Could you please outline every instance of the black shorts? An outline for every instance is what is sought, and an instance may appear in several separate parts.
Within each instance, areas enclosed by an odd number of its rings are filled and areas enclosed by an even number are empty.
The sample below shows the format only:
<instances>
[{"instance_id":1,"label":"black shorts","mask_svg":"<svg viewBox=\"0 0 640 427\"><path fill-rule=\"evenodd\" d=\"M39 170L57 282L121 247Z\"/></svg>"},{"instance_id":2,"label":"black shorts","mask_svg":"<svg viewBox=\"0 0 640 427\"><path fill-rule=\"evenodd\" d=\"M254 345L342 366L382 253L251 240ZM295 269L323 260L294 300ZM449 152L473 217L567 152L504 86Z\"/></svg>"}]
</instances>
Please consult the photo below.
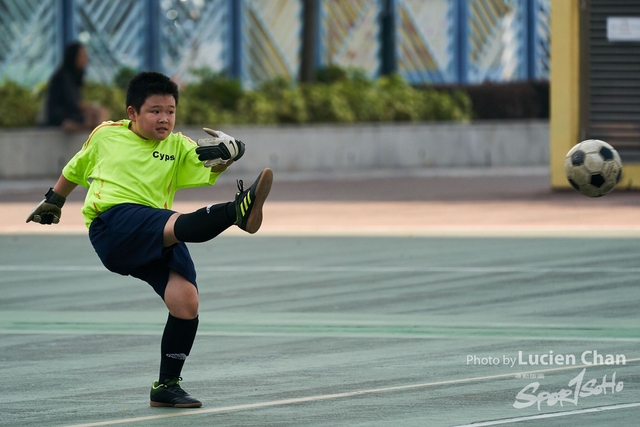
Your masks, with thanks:
<instances>
[{"instance_id":1,"label":"black shorts","mask_svg":"<svg viewBox=\"0 0 640 427\"><path fill-rule=\"evenodd\" d=\"M163 231L167 221L174 211L154 208L135 204L122 204L111 208L94 219L89 229L89 238L96 252L107 270L123 275L129 275L140 279L150 284L158 295L163 298L170 270L180 274L197 287L195 267L185 243L180 243L163 249Z\"/></svg>"}]
</instances>

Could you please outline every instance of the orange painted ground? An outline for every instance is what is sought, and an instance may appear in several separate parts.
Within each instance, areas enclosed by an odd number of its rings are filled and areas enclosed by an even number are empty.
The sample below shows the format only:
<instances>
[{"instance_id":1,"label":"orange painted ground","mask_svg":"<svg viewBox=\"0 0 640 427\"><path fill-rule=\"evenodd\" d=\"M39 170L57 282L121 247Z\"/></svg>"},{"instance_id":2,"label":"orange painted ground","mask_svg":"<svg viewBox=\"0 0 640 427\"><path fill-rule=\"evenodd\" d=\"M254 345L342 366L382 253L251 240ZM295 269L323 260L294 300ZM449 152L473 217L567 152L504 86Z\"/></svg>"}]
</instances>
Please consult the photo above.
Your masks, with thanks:
<instances>
[{"instance_id":1,"label":"orange painted ground","mask_svg":"<svg viewBox=\"0 0 640 427\"><path fill-rule=\"evenodd\" d=\"M580 236L640 236L639 192L617 190L603 198L591 199L572 191L554 192L548 188L547 177L542 175L526 176L407 177L279 181L276 173L273 190L265 207L265 219L260 234L281 235L411 235ZM0 233L86 233L80 212L84 189L79 189L65 205L62 222L54 227L25 223L26 216L39 201L46 189L38 189L17 192L5 191L0 196L3 219L0 225ZM190 212L208 204L232 199L236 189L234 180L222 181L214 187L179 192L173 209L180 212ZM241 231L234 228L227 232L240 235Z\"/></svg>"}]
</instances>

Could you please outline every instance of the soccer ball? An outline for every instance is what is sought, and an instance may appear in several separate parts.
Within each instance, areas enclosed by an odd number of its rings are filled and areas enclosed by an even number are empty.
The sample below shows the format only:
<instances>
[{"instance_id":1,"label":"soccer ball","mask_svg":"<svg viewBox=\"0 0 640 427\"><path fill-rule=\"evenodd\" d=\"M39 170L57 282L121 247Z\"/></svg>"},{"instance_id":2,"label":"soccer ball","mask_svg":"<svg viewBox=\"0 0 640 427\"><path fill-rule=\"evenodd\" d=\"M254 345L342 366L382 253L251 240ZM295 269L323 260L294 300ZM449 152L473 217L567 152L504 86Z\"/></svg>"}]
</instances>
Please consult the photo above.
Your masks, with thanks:
<instances>
[{"instance_id":1,"label":"soccer ball","mask_svg":"<svg viewBox=\"0 0 640 427\"><path fill-rule=\"evenodd\" d=\"M579 143L572 148L566 156L564 166L566 177L573 188L585 195L591 197L600 197L612 191L621 179L622 171L622 163L618 152L609 144L601 140L589 139Z\"/></svg>"}]
</instances>

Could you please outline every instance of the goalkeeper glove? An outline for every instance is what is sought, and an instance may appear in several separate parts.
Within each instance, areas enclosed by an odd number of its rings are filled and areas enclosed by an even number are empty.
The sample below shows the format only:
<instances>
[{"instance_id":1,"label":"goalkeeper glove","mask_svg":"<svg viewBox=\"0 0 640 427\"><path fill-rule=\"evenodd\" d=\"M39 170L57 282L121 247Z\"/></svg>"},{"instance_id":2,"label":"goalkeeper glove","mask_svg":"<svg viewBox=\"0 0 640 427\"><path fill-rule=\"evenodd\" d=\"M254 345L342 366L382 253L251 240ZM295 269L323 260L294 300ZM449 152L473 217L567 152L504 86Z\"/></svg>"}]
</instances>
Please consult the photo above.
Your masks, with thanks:
<instances>
[{"instance_id":1,"label":"goalkeeper glove","mask_svg":"<svg viewBox=\"0 0 640 427\"><path fill-rule=\"evenodd\" d=\"M51 187L45 195L45 198L34 209L26 220L27 223L33 221L42 224L58 224L61 216L61 210L66 200L66 198L54 192Z\"/></svg>"},{"instance_id":2,"label":"goalkeeper glove","mask_svg":"<svg viewBox=\"0 0 640 427\"><path fill-rule=\"evenodd\" d=\"M245 144L241 141L230 136L220 131L217 131L207 128L202 129L214 138L203 138L197 141L198 147L195 152L199 155L199 160L204 162L204 167L211 167L225 164L229 160L237 161L242 157L245 151Z\"/></svg>"}]
</instances>

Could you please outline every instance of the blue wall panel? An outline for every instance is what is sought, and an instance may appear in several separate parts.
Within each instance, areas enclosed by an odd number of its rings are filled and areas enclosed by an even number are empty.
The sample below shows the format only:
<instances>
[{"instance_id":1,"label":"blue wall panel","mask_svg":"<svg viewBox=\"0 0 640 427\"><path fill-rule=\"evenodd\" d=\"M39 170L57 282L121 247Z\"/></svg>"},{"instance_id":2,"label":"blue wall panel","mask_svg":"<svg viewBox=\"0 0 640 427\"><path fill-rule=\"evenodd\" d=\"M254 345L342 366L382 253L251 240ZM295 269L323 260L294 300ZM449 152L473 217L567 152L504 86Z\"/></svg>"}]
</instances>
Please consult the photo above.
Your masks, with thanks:
<instances>
[{"instance_id":1,"label":"blue wall panel","mask_svg":"<svg viewBox=\"0 0 640 427\"><path fill-rule=\"evenodd\" d=\"M207 1L197 0L162 0L158 18L160 35L160 71L165 73L180 81L188 81L192 79L191 69L206 67L214 71L228 71L231 65L228 43L230 39L230 2L226 0L211 0Z\"/></svg>"},{"instance_id":2,"label":"blue wall panel","mask_svg":"<svg viewBox=\"0 0 640 427\"><path fill-rule=\"evenodd\" d=\"M242 17L242 80L245 85L253 86L265 80L279 76L297 80L300 61L302 38L302 3L298 0L243 0Z\"/></svg>"},{"instance_id":3,"label":"blue wall panel","mask_svg":"<svg viewBox=\"0 0 640 427\"><path fill-rule=\"evenodd\" d=\"M381 0L321 0L321 66L335 65L347 68L360 68L373 77L377 76L381 64L380 57L380 37L379 18L382 8Z\"/></svg>"},{"instance_id":4,"label":"blue wall panel","mask_svg":"<svg viewBox=\"0 0 640 427\"><path fill-rule=\"evenodd\" d=\"M54 2L47 0L6 0L0 2L0 78L14 81L30 87L47 80L50 74L62 56L63 42L63 10L61 1Z\"/></svg>"},{"instance_id":5,"label":"blue wall panel","mask_svg":"<svg viewBox=\"0 0 640 427\"><path fill-rule=\"evenodd\" d=\"M0 0L0 78L13 80L30 87L44 83L61 60L64 43L78 39L86 44L90 57L88 78L108 84L122 67L163 72L182 82L193 80L193 69L205 67L240 78L245 86L252 87L267 79L279 76L296 79L301 60L303 0ZM369 76L376 77L383 71L395 70L412 84L472 84L490 81L549 80L550 0L317 0L319 14L317 63L323 66L334 64L342 67L363 69ZM390 42L394 43L392 51L381 49Z\"/></svg>"}]
</instances>

